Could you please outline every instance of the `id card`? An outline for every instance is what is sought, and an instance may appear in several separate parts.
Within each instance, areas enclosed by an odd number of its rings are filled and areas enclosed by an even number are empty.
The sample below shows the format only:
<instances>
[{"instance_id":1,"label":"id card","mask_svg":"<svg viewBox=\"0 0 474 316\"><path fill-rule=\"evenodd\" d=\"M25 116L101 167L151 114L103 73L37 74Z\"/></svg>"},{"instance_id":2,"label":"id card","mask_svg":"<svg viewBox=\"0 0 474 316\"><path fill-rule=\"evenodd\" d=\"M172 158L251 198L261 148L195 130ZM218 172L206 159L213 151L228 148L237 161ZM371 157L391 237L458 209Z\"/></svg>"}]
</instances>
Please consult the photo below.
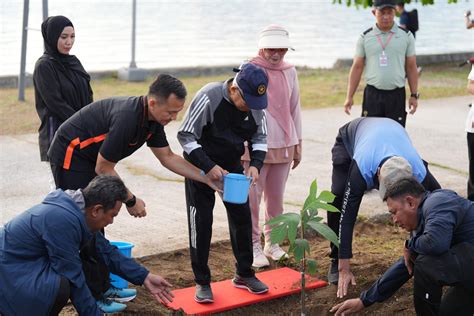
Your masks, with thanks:
<instances>
[{"instance_id":1,"label":"id card","mask_svg":"<svg viewBox=\"0 0 474 316\"><path fill-rule=\"evenodd\" d=\"M388 65L388 59L387 54L386 56L384 52L383 53L379 55L379 66L382 67L387 67Z\"/></svg>"}]
</instances>

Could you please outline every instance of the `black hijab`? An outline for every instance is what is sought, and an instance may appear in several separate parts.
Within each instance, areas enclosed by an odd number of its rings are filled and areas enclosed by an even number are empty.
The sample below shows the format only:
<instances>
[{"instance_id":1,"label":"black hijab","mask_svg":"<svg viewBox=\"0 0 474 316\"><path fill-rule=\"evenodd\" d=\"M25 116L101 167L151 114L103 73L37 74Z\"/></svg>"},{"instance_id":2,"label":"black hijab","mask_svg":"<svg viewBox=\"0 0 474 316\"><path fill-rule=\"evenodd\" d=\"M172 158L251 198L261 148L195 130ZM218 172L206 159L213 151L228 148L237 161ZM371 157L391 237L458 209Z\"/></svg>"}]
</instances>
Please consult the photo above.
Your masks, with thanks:
<instances>
[{"instance_id":1,"label":"black hijab","mask_svg":"<svg viewBox=\"0 0 474 316\"><path fill-rule=\"evenodd\" d=\"M67 54L62 54L58 51L57 46L58 40L65 27L69 26L74 27L71 21L67 18L63 16L50 16L41 24L41 29L44 41L45 50L44 55L48 56L59 62L63 67L64 72L76 88L78 103L81 107L86 105L92 101L92 90L90 87L90 75L86 72L78 58L76 56Z\"/></svg>"},{"instance_id":2,"label":"black hijab","mask_svg":"<svg viewBox=\"0 0 474 316\"><path fill-rule=\"evenodd\" d=\"M74 27L71 21L67 18L63 16L51 16L46 19L42 24L41 29L44 41L45 50L45 54L49 55L60 62L67 70L71 70L77 72L88 80L90 80L90 76L85 70L80 62L76 56L67 54L62 54L58 51L57 46L58 40L65 27L69 26Z\"/></svg>"}]
</instances>

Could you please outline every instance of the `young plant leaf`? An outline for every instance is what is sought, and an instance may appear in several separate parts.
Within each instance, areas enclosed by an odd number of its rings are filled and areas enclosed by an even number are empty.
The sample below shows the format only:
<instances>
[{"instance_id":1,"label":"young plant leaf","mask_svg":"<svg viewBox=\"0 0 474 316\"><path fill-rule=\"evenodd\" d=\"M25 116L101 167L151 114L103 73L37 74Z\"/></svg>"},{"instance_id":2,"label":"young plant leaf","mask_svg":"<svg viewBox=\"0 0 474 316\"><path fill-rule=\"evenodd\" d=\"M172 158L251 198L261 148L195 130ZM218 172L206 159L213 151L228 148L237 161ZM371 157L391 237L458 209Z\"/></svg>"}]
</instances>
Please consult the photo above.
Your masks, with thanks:
<instances>
[{"instance_id":1,"label":"young plant leaf","mask_svg":"<svg viewBox=\"0 0 474 316\"><path fill-rule=\"evenodd\" d=\"M295 213L285 213L274 218L268 221L265 225L270 225L272 228L270 236L272 243L280 243L288 236L290 243L293 243L296 236L296 232L300 221L300 216Z\"/></svg>"},{"instance_id":2,"label":"young plant leaf","mask_svg":"<svg viewBox=\"0 0 474 316\"><path fill-rule=\"evenodd\" d=\"M301 220L302 223L306 223L309 219L308 213L306 209L302 209L300 212L300 216Z\"/></svg>"},{"instance_id":3,"label":"young plant leaf","mask_svg":"<svg viewBox=\"0 0 474 316\"><path fill-rule=\"evenodd\" d=\"M297 229L299 222L295 225L288 225L288 239L290 242L291 243L296 239L297 233Z\"/></svg>"},{"instance_id":4,"label":"young plant leaf","mask_svg":"<svg viewBox=\"0 0 474 316\"><path fill-rule=\"evenodd\" d=\"M315 259L307 258L306 261L308 272L311 275L315 275L317 271L317 261Z\"/></svg>"},{"instance_id":5,"label":"young plant leaf","mask_svg":"<svg viewBox=\"0 0 474 316\"><path fill-rule=\"evenodd\" d=\"M295 242L294 252L295 260L298 262L300 262L303 258L305 252L309 254L310 251L308 241L305 239L296 239Z\"/></svg>"},{"instance_id":6,"label":"young plant leaf","mask_svg":"<svg viewBox=\"0 0 474 316\"><path fill-rule=\"evenodd\" d=\"M317 190L317 179L313 180L313 181L310 186L310 190L309 195L312 196L316 196Z\"/></svg>"},{"instance_id":7,"label":"young plant leaf","mask_svg":"<svg viewBox=\"0 0 474 316\"><path fill-rule=\"evenodd\" d=\"M302 221L305 224L310 220L318 215L318 211L316 210L305 210L305 216L304 216Z\"/></svg>"},{"instance_id":8,"label":"young plant leaf","mask_svg":"<svg viewBox=\"0 0 474 316\"><path fill-rule=\"evenodd\" d=\"M327 210L325 211L337 213L341 211L334 206L330 204L321 203L320 207L318 208L322 209Z\"/></svg>"},{"instance_id":9,"label":"young plant leaf","mask_svg":"<svg viewBox=\"0 0 474 316\"><path fill-rule=\"evenodd\" d=\"M265 224L270 226L283 224L286 223L292 222L298 224L300 219L299 216L299 214L293 213L286 213L275 217L265 223Z\"/></svg>"},{"instance_id":10,"label":"young plant leaf","mask_svg":"<svg viewBox=\"0 0 474 316\"><path fill-rule=\"evenodd\" d=\"M318 197L317 198L318 200L323 201L327 203L330 203L334 201L335 197L335 195L329 191L322 191Z\"/></svg>"},{"instance_id":11,"label":"young plant leaf","mask_svg":"<svg viewBox=\"0 0 474 316\"><path fill-rule=\"evenodd\" d=\"M318 222L320 222L325 218L317 216L316 217L312 217L311 220Z\"/></svg>"},{"instance_id":12,"label":"young plant leaf","mask_svg":"<svg viewBox=\"0 0 474 316\"><path fill-rule=\"evenodd\" d=\"M287 228L286 226L282 224L283 225L275 226L273 227L271 231L270 236L272 243L277 243L279 244L284 241L287 235Z\"/></svg>"},{"instance_id":13,"label":"young plant leaf","mask_svg":"<svg viewBox=\"0 0 474 316\"><path fill-rule=\"evenodd\" d=\"M315 180L311 183L310 187L310 191L308 197L307 197L303 206L303 210L306 210L308 205L314 201L316 200L317 188L317 181Z\"/></svg>"},{"instance_id":14,"label":"young plant leaf","mask_svg":"<svg viewBox=\"0 0 474 316\"><path fill-rule=\"evenodd\" d=\"M330 241L338 247L339 247L339 243L338 238L335 232L325 224L320 222L311 220L307 223L308 225L309 226L320 234L325 238Z\"/></svg>"},{"instance_id":15,"label":"young plant leaf","mask_svg":"<svg viewBox=\"0 0 474 316\"><path fill-rule=\"evenodd\" d=\"M290 254L294 254L295 244L296 243L290 243L290 245L287 253Z\"/></svg>"},{"instance_id":16,"label":"young plant leaf","mask_svg":"<svg viewBox=\"0 0 474 316\"><path fill-rule=\"evenodd\" d=\"M307 208L310 210L314 210L323 209L330 212L339 212L339 210L337 208L330 204L325 203L318 201L314 201L308 205Z\"/></svg>"}]
</instances>

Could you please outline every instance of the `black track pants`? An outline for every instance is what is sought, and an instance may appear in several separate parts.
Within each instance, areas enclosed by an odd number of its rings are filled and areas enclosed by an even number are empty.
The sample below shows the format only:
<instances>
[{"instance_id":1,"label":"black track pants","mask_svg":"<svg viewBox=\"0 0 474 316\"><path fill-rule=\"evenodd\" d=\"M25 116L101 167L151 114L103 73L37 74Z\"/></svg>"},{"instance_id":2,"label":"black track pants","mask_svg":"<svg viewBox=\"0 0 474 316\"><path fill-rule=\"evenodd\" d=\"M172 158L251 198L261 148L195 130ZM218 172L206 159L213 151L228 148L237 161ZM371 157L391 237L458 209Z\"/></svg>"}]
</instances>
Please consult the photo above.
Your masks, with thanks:
<instances>
[{"instance_id":1,"label":"black track pants","mask_svg":"<svg viewBox=\"0 0 474 316\"><path fill-rule=\"evenodd\" d=\"M195 283L203 285L210 284L211 280L211 274L208 264L209 253L212 234L213 210L215 203L215 191L206 185L196 181L185 179L185 186L188 221L190 253L191 257L192 267L195 277ZM236 273L243 277L249 277L255 275L251 267L253 261L252 238L252 226L250 209L248 201L244 204L236 204L224 202L226 208L228 220L230 237L233 253L237 261L236 266Z\"/></svg>"}]
</instances>

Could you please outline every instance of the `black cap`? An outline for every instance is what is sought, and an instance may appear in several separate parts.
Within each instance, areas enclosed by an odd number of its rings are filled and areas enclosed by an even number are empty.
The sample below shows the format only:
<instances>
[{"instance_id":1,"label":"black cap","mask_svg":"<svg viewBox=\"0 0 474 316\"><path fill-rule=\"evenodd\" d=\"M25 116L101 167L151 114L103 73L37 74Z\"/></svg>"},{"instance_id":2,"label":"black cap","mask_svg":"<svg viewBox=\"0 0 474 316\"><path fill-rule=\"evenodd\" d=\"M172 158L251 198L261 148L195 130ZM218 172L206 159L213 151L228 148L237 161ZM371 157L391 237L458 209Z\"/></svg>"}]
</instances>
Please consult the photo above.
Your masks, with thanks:
<instances>
[{"instance_id":1,"label":"black cap","mask_svg":"<svg viewBox=\"0 0 474 316\"><path fill-rule=\"evenodd\" d=\"M373 6L377 9L382 9L386 7L390 7L395 9L396 7L396 0L374 0L373 2Z\"/></svg>"}]
</instances>

